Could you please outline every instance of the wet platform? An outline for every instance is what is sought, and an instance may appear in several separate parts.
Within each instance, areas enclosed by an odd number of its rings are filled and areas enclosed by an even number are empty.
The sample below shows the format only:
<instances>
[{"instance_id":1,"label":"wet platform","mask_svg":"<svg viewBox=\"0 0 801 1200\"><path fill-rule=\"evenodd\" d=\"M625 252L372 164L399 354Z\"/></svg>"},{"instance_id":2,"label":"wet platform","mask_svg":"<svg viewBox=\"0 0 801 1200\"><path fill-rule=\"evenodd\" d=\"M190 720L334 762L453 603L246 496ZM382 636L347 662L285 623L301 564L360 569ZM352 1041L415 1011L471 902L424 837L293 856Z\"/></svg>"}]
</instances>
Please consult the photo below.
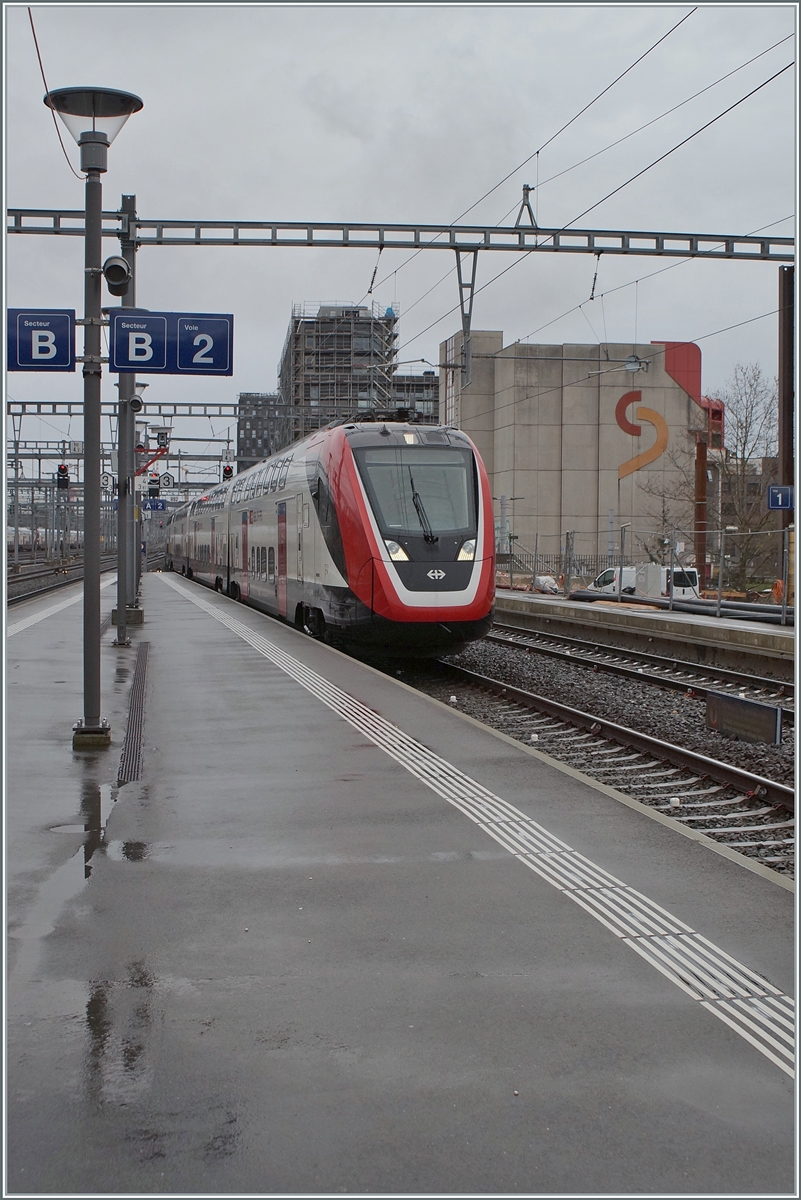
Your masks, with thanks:
<instances>
[{"instance_id":1,"label":"wet platform","mask_svg":"<svg viewBox=\"0 0 801 1200\"><path fill-rule=\"evenodd\" d=\"M719 617L671 611L659 608L601 600L589 602L573 601L566 598L499 589L496 595L496 622L525 624L533 620L539 625L548 619L560 625L568 624L582 629L581 636L590 637L603 631L649 637L656 641L705 649L735 656L739 653L747 654L750 660L760 655L774 664L784 663L793 666L795 643L794 628L723 616Z\"/></svg>"},{"instance_id":2,"label":"wet platform","mask_svg":"<svg viewBox=\"0 0 801 1200\"><path fill-rule=\"evenodd\" d=\"M794 1111L791 1054L794 896L786 880L741 866L546 757L293 630L172 574L143 578L144 626L132 628L130 649L103 640L103 712L114 730L111 750L73 753L70 730L81 709L80 602L49 612L46 599L14 608L7 650L8 1093L7 1194L754 1194L793 1193Z\"/></svg>"}]
</instances>

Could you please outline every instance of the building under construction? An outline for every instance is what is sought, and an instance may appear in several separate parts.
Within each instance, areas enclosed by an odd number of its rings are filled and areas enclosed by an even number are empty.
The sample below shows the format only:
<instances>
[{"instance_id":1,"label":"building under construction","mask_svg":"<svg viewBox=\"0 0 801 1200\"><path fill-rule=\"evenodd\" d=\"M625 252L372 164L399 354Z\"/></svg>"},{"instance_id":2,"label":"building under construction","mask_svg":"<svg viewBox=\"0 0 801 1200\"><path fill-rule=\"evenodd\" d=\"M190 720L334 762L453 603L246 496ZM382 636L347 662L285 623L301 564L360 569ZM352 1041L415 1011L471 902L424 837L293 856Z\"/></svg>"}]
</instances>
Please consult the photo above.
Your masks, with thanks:
<instances>
[{"instance_id":1,"label":"building under construction","mask_svg":"<svg viewBox=\"0 0 801 1200\"><path fill-rule=\"evenodd\" d=\"M291 434L284 443L300 438L334 420L363 416L369 411L382 414L397 407L393 384L395 366L398 312L373 303L370 307L362 305L330 304L294 305L279 368L279 398L283 409L292 426Z\"/></svg>"}]
</instances>

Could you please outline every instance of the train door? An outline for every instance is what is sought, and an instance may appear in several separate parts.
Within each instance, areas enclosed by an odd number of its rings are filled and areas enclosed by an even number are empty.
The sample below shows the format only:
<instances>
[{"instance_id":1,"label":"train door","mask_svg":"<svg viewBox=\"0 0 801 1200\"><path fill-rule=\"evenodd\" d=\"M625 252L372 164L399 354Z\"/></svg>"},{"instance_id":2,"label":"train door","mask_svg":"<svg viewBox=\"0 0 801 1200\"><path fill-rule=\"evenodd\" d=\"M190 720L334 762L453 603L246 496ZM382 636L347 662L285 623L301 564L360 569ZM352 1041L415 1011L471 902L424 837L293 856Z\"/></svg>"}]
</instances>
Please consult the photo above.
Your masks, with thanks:
<instances>
[{"instance_id":1,"label":"train door","mask_svg":"<svg viewBox=\"0 0 801 1200\"><path fill-rule=\"evenodd\" d=\"M287 541L286 502L278 502L276 506L278 531L277 541L278 559L277 594L279 617L287 617Z\"/></svg>"},{"instance_id":2,"label":"train door","mask_svg":"<svg viewBox=\"0 0 801 1200\"><path fill-rule=\"evenodd\" d=\"M217 555L216 546L215 526L216 522L215 517L211 517L210 526L210 535L209 568L213 584L216 576Z\"/></svg>"},{"instance_id":3,"label":"train door","mask_svg":"<svg viewBox=\"0 0 801 1200\"><path fill-rule=\"evenodd\" d=\"M298 584L302 586L304 577L303 570L303 499L302 495L296 495L296 517L297 539L297 576Z\"/></svg>"},{"instance_id":4,"label":"train door","mask_svg":"<svg viewBox=\"0 0 801 1200\"><path fill-rule=\"evenodd\" d=\"M241 515L242 562L241 593L243 598L247 600L249 592L248 523L249 514L246 509Z\"/></svg>"}]
</instances>

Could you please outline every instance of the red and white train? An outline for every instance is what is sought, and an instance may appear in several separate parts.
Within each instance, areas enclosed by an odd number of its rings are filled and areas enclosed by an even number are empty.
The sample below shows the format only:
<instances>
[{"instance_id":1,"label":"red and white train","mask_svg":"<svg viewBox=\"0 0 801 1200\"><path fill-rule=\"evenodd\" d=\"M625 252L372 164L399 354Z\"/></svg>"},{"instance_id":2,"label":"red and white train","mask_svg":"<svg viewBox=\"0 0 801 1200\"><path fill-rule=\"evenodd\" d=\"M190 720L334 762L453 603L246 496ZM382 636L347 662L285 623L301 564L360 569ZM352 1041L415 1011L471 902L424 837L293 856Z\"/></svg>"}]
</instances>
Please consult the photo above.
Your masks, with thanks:
<instances>
[{"instance_id":1,"label":"red and white train","mask_svg":"<svg viewBox=\"0 0 801 1200\"><path fill-rule=\"evenodd\" d=\"M491 625L495 580L494 531L491 494L485 468L470 438L451 427L372 423L350 423L319 431L184 506L168 518L167 566L334 644L374 654L422 656L441 654L485 635Z\"/></svg>"}]
</instances>

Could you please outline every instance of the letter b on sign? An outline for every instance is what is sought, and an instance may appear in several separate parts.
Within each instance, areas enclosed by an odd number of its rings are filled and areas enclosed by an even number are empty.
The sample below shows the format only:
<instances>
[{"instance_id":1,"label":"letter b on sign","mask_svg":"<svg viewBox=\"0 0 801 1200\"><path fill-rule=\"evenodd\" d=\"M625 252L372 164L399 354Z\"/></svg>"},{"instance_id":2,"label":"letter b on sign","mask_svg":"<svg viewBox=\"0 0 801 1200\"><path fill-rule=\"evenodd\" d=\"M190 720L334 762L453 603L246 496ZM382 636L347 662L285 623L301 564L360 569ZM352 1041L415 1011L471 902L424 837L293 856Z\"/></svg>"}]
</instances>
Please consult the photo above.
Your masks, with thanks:
<instances>
[{"instance_id":1,"label":"letter b on sign","mask_svg":"<svg viewBox=\"0 0 801 1200\"><path fill-rule=\"evenodd\" d=\"M31 356L33 361L40 360L52 360L56 355L56 342L55 335L52 331L39 329L32 332L32 339Z\"/></svg>"},{"instance_id":2,"label":"letter b on sign","mask_svg":"<svg viewBox=\"0 0 801 1200\"><path fill-rule=\"evenodd\" d=\"M139 333L129 333L128 340L128 357L131 362L146 362L153 358L152 339L150 333Z\"/></svg>"},{"instance_id":3,"label":"letter b on sign","mask_svg":"<svg viewBox=\"0 0 801 1200\"><path fill-rule=\"evenodd\" d=\"M71 372L75 370L75 310L13 309L7 309L7 342L8 352L7 367L8 371Z\"/></svg>"}]
</instances>

